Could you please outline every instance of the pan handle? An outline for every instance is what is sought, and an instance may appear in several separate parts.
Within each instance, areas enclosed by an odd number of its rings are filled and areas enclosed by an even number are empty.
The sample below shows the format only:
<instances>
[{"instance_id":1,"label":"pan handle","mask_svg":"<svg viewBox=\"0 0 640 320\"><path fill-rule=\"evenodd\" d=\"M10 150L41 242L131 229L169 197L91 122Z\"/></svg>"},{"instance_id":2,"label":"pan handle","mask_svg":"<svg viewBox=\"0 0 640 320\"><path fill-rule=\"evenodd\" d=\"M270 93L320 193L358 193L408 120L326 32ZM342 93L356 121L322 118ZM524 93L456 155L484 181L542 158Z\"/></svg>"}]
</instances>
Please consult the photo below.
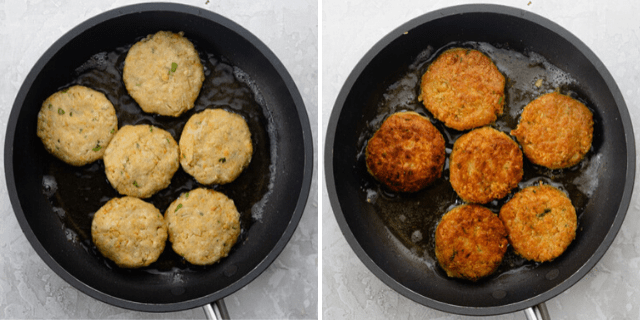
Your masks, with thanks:
<instances>
[{"instance_id":1,"label":"pan handle","mask_svg":"<svg viewBox=\"0 0 640 320\"><path fill-rule=\"evenodd\" d=\"M527 320L550 320L550 317L546 305L543 301L542 303L524 310Z\"/></svg>"},{"instance_id":2,"label":"pan handle","mask_svg":"<svg viewBox=\"0 0 640 320\"><path fill-rule=\"evenodd\" d=\"M220 299L212 303L204 306L203 307L207 319L211 320L230 319L229 314L223 299Z\"/></svg>"}]
</instances>

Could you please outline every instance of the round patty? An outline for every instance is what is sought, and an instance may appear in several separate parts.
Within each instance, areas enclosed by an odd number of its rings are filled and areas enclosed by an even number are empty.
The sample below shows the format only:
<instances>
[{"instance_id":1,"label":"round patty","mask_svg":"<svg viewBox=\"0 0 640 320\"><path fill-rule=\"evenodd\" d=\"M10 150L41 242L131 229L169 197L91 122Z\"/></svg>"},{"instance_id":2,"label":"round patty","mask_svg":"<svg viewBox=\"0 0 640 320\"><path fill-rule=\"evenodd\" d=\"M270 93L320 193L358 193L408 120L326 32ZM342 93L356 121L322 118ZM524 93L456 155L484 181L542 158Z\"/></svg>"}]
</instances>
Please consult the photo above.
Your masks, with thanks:
<instances>
[{"instance_id":1,"label":"round patty","mask_svg":"<svg viewBox=\"0 0 640 320\"><path fill-rule=\"evenodd\" d=\"M42 141L47 151L66 163L76 166L81 166L102 158L106 147L118 129L118 122L114 107L104 94L83 86L76 85L53 94L44 101L38 115L37 126L37 135Z\"/></svg>"},{"instance_id":2,"label":"round patty","mask_svg":"<svg viewBox=\"0 0 640 320\"><path fill-rule=\"evenodd\" d=\"M123 80L129 93L145 112L176 117L193 107L204 80L204 71L198 53L191 42L180 33L161 31L153 35L150 35L132 46L126 56L123 73Z\"/></svg>"},{"instance_id":3,"label":"round patty","mask_svg":"<svg viewBox=\"0 0 640 320\"><path fill-rule=\"evenodd\" d=\"M124 197L122 198L114 198L109 201L96 212L92 221L91 231L93 242L101 253L121 267L132 268L147 266L156 261L164 249L167 237L167 229L164 219L159 210L152 205L134 197Z\"/></svg>"},{"instance_id":4,"label":"round patty","mask_svg":"<svg viewBox=\"0 0 640 320\"><path fill-rule=\"evenodd\" d=\"M450 158L450 182L454 190L464 201L483 204L506 196L512 189L516 187L523 177L523 158L522 153L517 143L504 133L490 127L484 127L470 131L456 140Z\"/></svg>"},{"instance_id":5,"label":"round patty","mask_svg":"<svg viewBox=\"0 0 640 320\"><path fill-rule=\"evenodd\" d=\"M504 223L509 233L509 240L515 252L527 259L542 262L553 260L562 254L575 237L577 226L577 216L570 199L561 191L551 186L542 184L525 188L517 193L501 208L499 216Z\"/></svg>"},{"instance_id":6,"label":"round patty","mask_svg":"<svg viewBox=\"0 0 640 320\"><path fill-rule=\"evenodd\" d=\"M202 184L208 185L213 184L223 184L231 182L237 178L240 174L250 163L253 151L251 136L248 125L240 115L220 109L207 109L192 116L187 122L182 132L179 143L181 155L180 162L184 170Z\"/></svg>"},{"instance_id":7,"label":"round patty","mask_svg":"<svg viewBox=\"0 0 640 320\"><path fill-rule=\"evenodd\" d=\"M196 265L207 265L215 263L220 259L227 256L232 247L236 242L240 232L239 214L233 201L220 192L203 188L199 188L183 194L170 205L166 211L165 217L173 250L178 254L182 256L189 262Z\"/></svg>"},{"instance_id":8,"label":"round patty","mask_svg":"<svg viewBox=\"0 0 640 320\"><path fill-rule=\"evenodd\" d=\"M445 158L445 143L442 135L428 119L414 112L400 112L389 116L369 141L366 150L366 165L370 174L393 191L400 192L415 192L425 187L441 176Z\"/></svg>"},{"instance_id":9,"label":"round patty","mask_svg":"<svg viewBox=\"0 0 640 320\"><path fill-rule=\"evenodd\" d=\"M105 151L104 157L105 171L108 179L112 186L121 194L143 198L148 198L158 191L165 188L169 185L174 174L179 169L179 149L177 143L167 131L150 125L123 126L115 136Z\"/></svg>"},{"instance_id":10,"label":"round patty","mask_svg":"<svg viewBox=\"0 0 640 320\"><path fill-rule=\"evenodd\" d=\"M590 110L582 103L568 96L553 92L542 96L529 103L523 110L520 121L517 128L511 132L522 146L524 153L532 163L552 169L557 169L570 167L580 162L591 147L593 135L593 116Z\"/></svg>"},{"instance_id":11,"label":"round patty","mask_svg":"<svg viewBox=\"0 0 640 320\"><path fill-rule=\"evenodd\" d=\"M487 208L474 204L469 204L456 207L445 214L436 229L435 239L437 260L449 277L461 278L475 281L493 273L499 266L507 249L508 242L507 237L507 231L499 218Z\"/></svg>"},{"instance_id":12,"label":"round patty","mask_svg":"<svg viewBox=\"0 0 640 320\"><path fill-rule=\"evenodd\" d=\"M490 59L479 51L462 48L453 48L442 53L429 67L422 77L420 99L437 120L443 121L446 126L458 130L465 130L487 125L493 122L503 113L505 78Z\"/></svg>"}]
</instances>

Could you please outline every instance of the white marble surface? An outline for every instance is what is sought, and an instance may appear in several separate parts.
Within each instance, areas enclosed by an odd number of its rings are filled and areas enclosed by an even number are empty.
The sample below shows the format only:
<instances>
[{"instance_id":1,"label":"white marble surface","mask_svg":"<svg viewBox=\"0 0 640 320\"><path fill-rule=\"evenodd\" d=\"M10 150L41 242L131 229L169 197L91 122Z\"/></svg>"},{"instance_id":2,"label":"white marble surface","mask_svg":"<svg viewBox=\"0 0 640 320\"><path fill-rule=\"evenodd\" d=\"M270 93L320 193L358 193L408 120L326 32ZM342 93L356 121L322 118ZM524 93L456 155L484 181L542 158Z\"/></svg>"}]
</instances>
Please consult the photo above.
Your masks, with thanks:
<instances>
[{"instance_id":1,"label":"white marble surface","mask_svg":"<svg viewBox=\"0 0 640 320\"><path fill-rule=\"evenodd\" d=\"M11 208L4 177L4 168L0 169L0 203L0 302L0 318L47 319L59 318L94 319L204 319L205 315L201 309L161 314L136 312L119 308L97 301L70 286L49 269L31 247L19 226ZM266 44L284 64L298 86L308 111L315 142L318 136L318 79L318 4L316 0L240 1L191 0L187 1L176 1L219 13L246 28ZM311 195L299 226L283 252L265 272L247 286L225 299L231 317L238 319L305 319L318 317L318 216L318 203L317 174L313 175ZM9 114L15 97L25 77L42 53L55 41L70 29L87 19L110 9L139 2L126 0L83 1L79 0L0 0L0 140L4 141ZM4 153L0 153L0 166L4 167Z\"/></svg>"},{"instance_id":2,"label":"white marble surface","mask_svg":"<svg viewBox=\"0 0 640 320\"><path fill-rule=\"evenodd\" d=\"M606 66L619 86L629 109L635 129L636 146L640 141L640 20L640 2L632 0L622 1L606 1L584 0L576 1L520 0L516 1L484 1L520 8L548 18L568 30L590 47ZM457 0L436 1L406 0L358 0L354 1L324 0L322 7L322 129L324 133L336 98L347 76L360 59L379 39L408 20L430 11L448 6L472 2ZM393 291L370 272L352 251L339 229L330 206L326 189L322 187L322 312L325 319L467 319L472 318L448 314L422 306ZM595 268L573 287L546 303L553 319L640 319L640 200L637 195L639 179L636 175L635 192L625 221L613 244ZM487 319L526 319L523 312L492 317Z\"/></svg>"}]
</instances>

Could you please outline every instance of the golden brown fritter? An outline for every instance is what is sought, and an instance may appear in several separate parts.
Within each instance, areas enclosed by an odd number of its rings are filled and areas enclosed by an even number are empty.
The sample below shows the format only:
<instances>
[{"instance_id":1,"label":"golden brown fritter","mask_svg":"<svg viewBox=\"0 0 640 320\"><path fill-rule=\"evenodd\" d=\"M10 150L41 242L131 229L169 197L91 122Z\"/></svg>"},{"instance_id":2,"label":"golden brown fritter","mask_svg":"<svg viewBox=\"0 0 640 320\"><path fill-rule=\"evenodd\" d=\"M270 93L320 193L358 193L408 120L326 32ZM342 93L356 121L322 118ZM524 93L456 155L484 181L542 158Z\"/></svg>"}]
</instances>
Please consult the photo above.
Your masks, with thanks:
<instances>
[{"instance_id":1,"label":"golden brown fritter","mask_svg":"<svg viewBox=\"0 0 640 320\"><path fill-rule=\"evenodd\" d=\"M575 237L577 226L577 216L570 199L561 191L549 185L539 184L541 185L528 187L515 194L512 199L501 208L499 216L507 228L510 242L516 253L527 259L542 262L553 260L562 254Z\"/></svg>"},{"instance_id":2,"label":"golden brown fritter","mask_svg":"<svg viewBox=\"0 0 640 320\"><path fill-rule=\"evenodd\" d=\"M389 116L369 141L366 151L366 161L368 172L394 192L415 192L425 187L441 176L445 158L445 145L443 136L428 119L414 112L400 112Z\"/></svg>"},{"instance_id":3,"label":"golden brown fritter","mask_svg":"<svg viewBox=\"0 0 640 320\"><path fill-rule=\"evenodd\" d=\"M522 146L524 153L531 162L552 169L557 169L570 167L580 162L591 147L593 135L593 116L590 110L582 103L568 96L553 92L542 96L531 102L524 108L518 127L511 132Z\"/></svg>"},{"instance_id":4,"label":"golden brown fritter","mask_svg":"<svg viewBox=\"0 0 640 320\"><path fill-rule=\"evenodd\" d=\"M517 143L504 133L490 127L483 127L472 131L462 136L455 143L450 158L450 182L453 188L464 201L483 204L504 197L514 188L518 185L523 175L523 157Z\"/></svg>"},{"instance_id":5,"label":"golden brown fritter","mask_svg":"<svg viewBox=\"0 0 640 320\"><path fill-rule=\"evenodd\" d=\"M503 113L505 78L490 59L479 51L462 48L453 48L442 53L430 66L422 77L420 100L436 119L443 121L446 126L458 130L466 130L491 124Z\"/></svg>"},{"instance_id":6,"label":"golden brown fritter","mask_svg":"<svg viewBox=\"0 0 640 320\"><path fill-rule=\"evenodd\" d=\"M461 278L475 281L493 273L499 266L507 249L508 242L507 238L507 231L499 218L487 208L474 204L468 204L454 208L445 214L437 227L435 238L437 260L449 277Z\"/></svg>"}]
</instances>

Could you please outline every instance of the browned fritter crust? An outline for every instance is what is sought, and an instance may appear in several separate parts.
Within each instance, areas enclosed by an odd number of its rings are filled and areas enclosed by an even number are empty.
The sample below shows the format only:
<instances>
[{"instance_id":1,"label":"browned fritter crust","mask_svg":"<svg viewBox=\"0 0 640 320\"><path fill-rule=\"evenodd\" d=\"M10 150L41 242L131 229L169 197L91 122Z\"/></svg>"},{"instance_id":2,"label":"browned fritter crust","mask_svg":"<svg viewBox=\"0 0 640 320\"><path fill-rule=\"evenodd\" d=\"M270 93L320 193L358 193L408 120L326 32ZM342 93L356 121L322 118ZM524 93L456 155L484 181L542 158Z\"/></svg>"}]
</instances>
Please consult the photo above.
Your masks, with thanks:
<instances>
[{"instance_id":1,"label":"browned fritter crust","mask_svg":"<svg viewBox=\"0 0 640 320\"><path fill-rule=\"evenodd\" d=\"M512 189L516 187L523 177L523 155L516 142L504 133L490 127L485 127L473 130L462 136L455 143L450 158L450 182L453 188L464 201L483 204L506 196Z\"/></svg>"},{"instance_id":2,"label":"browned fritter crust","mask_svg":"<svg viewBox=\"0 0 640 320\"><path fill-rule=\"evenodd\" d=\"M507 249L508 242L507 238L507 231L500 219L487 208L474 204L469 204L456 207L445 214L437 227L435 238L437 260L449 277L461 278L475 281L496 271L500 264Z\"/></svg>"},{"instance_id":3,"label":"browned fritter crust","mask_svg":"<svg viewBox=\"0 0 640 320\"><path fill-rule=\"evenodd\" d=\"M441 176L445 158L445 144L443 136L428 119L414 112L400 112L389 116L369 141L366 150L366 165L370 174L393 191L400 192L414 192L423 188Z\"/></svg>"},{"instance_id":4,"label":"browned fritter crust","mask_svg":"<svg viewBox=\"0 0 640 320\"><path fill-rule=\"evenodd\" d=\"M551 186L541 184L541 185L528 187L516 193L512 199L501 208L499 216L507 228L510 242L515 252L527 259L542 262L553 260L562 254L575 237L577 226L577 216L570 199L561 191Z\"/></svg>"},{"instance_id":5,"label":"browned fritter crust","mask_svg":"<svg viewBox=\"0 0 640 320\"><path fill-rule=\"evenodd\" d=\"M552 169L557 169L570 167L580 162L591 147L593 135L593 116L591 111L582 103L568 96L554 92L542 96L529 103L524 109L518 127L510 133L516 137L528 159L534 163Z\"/></svg>"},{"instance_id":6,"label":"browned fritter crust","mask_svg":"<svg viewBox=\"0 0 640 320\"><path fill-rule=\"evenodd\" d=\"M505 78L490 59L482 53L476 50L461 48L453 48L442 53L428 68L422 78L420 100L436 119L443 121L446 126L458 130L466 130L491 124L503 113Z\"/></svg>"}]
</instances>

